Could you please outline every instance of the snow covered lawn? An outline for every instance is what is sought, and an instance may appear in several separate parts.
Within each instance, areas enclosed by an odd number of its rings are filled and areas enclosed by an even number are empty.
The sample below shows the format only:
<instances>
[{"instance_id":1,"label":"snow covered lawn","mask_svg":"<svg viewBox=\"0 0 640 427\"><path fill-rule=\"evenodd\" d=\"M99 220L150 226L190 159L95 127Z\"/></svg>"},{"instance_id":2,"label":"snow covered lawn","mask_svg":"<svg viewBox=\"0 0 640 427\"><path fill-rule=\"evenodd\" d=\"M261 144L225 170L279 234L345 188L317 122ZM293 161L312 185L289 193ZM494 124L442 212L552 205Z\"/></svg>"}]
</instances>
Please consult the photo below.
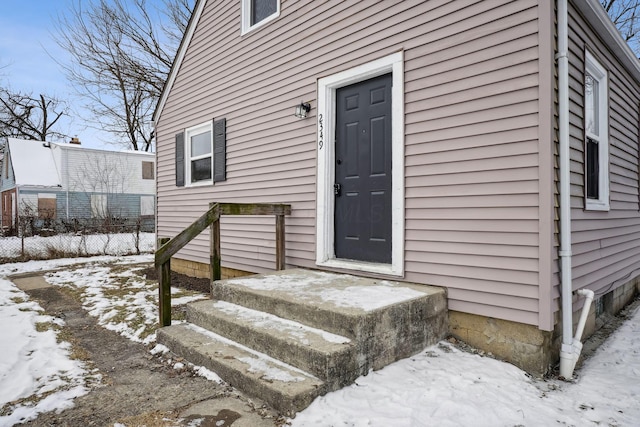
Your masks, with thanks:
<instances>
[{"instance_id":1,"label":"snow covered lawn","mask_svg":"<svg viewBox=\"0 0 640 427\"><path fill-rule=\"evenodd\" d=\"M73 404L73 398L87 393L90 385L100 380L100 376L88 371L83 363L72 358L70 345L58 339L58 334L65 320L41 314L42 308L7 279L7 275L41 271L56 271L45 273L46 280L55 285L66 287L83 301L83 306L103 327L116 331L132 340L144 343L154 342L158 320L157 307L157 282L144 280L136 270L142 269L134 264L153 261L152 255L115 258L107 256L102 257L29 262L0 265L0 340L3 350L0 360L0 426L12 425L22 420L35 418L39 412L65 409ZM192 300L207 297L202 294L172 288L172 305L180 305Z\"/></svg>"},{"instance_id":2,"label":"snow covered lawn","mask_svg":"<svg viewBox=\"0 0 640 427\"><path fill-rule=\"evenodd\" d=\"M23 254L29 259L54 258L56 254L72 254L76 256L105 255L104 254L117 256L136 253L136 235L132 233L118 233L85 235L68 233L45 237L39 236L25 237L23 247L23 239L19 237L0 237L0 258L9 259L19 259ZM155 233L140 233L138 247L141 253L149 253L155 251Z\"/></svg>"},{"instance_id":3,"label":"snow covered lawn","mask_svg":"<svg viewBox=\"0 0 640 427\"><path fill-rule=\"evenodd\" d=\"M69 358L69 344L57 342L57 332L62 320L40 314L42 310L37 303L31 302L26 294L18 289L8 280L0 277L0 323L2 327L0 334L3 349L0 361L0 425L9 425L40 412L63 409L72 405L72 399L86 393L85 380L86 373L83 364Z\"/></svg>"},{"instance_id":4,"label":"snow covered lawn","mask_svg":"<svg viewBox=\"0 0 640 427\"><path fill-rule=\"evenodd\" d=\"M558 425L581 426L639 426L640 420L640 311L636 310L577 373L577 379L572 383L553 380L537 380L511 365L486 357L460 351L446 340L414 356L358 379L355 384L317 399L311 406L290 421L293 426L479 426L541 426ZM24 417L31 418L43 411L61 410L71 405L74 397L87 392L88 382L97 380L81 363L70 358L69 345L56 342L56 328L63 320L42 315L38 306L5 277L11 274L48 270L57 271L45 275L46 279L57 286L65 286L82 298L83 305L103 326L139 342L152 343L155 339L157 285L150 287L135 273L133 264L152 261L151 255L126 257L100 257L0 265L0 339L4 348L0 362L0 426L9 425ZM175 293L173 303L180 304L196 296ZM84 264L66 268L80 262Z\"/></svg>"}]
</instances>

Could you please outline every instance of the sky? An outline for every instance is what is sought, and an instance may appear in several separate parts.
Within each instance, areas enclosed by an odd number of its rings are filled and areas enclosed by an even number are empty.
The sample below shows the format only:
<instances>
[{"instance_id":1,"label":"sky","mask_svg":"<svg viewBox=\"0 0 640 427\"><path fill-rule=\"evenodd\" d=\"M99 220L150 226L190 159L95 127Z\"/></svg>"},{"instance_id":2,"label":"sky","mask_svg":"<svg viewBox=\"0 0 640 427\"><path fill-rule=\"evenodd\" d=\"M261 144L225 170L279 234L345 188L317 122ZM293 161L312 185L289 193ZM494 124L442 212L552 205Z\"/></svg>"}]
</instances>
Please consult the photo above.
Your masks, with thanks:
<instances>
[{"instance_id":1,"label":"sky","mask_svg":"<svg viewBox=\"0 0 640 427\"><path fill-rule=\"evenodd\" d=\"M86 3L86 0L0 0L0 84L7 85L11 90L31 93L36 96L41 93L64 100L68 100L82 115L82 101L77 97L74 89L69 83L56 61L63 62L68 61L68 55L56 43L53 37L58 16L64 16L77 2ZM84 146L109 150L120 150L125 147L112 144L113 138L107 133L95 129L72 113L71 117L67 117L59 128L62 133L78 137ZM161 0L152 0L151 3L161 3Z\"/></svg>"},{"instance_id":2,"label":"sky","mask_svg":"<svg viewBox=\"0 0 640 427\"><path fill-rule=\"evenodd\" d=\"M640 305L628 313L625 321L586 362L575 371L575 379L571 382L549 379L536 379L510 364L471 352L462 351L448 341L442 341L413 356L357 379L354 384L316 399L310 406L290 420L293 427L322 426L364 427L483 426L587 426L606 425L620 427L637 425L640 418ZM64 320L45 315L39 305L14 285L7 275L42 271L46 280L54 286L70 287L83 296L83 306L103 327L113 330L134 341L148 343L153 354L161 354L167 350L160 345L153 345L157 320L157 303L151 298L157 295L157 287L135 276L141 262L152 263L153 255L124 257L102 257L0 264L0 342L12 342L0 359L0 407L6 409L0 417L0 425L11 425L22 419L34 419L40 412L59 410L72 406L74 397L87 393L101 382L100 374L69 358L68 344L55 341L56 328L37 328L38 323L63 324ZM188 369L213 381L222 381L214 372L189 364ZM174 305L206 295L179 295L180 290L172 289ZM146 320L144 329L115 319L140 318L141 313ZM169 354L164 360L175 368L183 368L184 361L172 361ZM129 292L113 293L104 290L127 286ZM114 316L115 310L130 310L131 315ZM112 271L110 262L120 266Z\"/></svg>"}]
</instances>

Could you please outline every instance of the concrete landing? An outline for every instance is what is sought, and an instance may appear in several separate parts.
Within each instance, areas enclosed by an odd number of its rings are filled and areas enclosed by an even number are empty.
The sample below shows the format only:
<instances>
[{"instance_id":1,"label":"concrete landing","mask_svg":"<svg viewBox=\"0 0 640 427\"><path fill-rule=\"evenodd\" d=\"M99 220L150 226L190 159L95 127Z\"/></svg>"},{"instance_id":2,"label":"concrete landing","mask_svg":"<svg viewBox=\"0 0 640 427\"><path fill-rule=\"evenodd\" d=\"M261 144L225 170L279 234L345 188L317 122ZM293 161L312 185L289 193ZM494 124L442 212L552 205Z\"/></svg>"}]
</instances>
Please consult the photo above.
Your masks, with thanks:
<instances>
[{"instance_id":1,"label":"concrete landing","mask_svg":"<svg viewBox=\"0 0 640 427\"><path fill-rule=\"evenodd\" d=\"M39 273L39 275L33 276L32 275L26 276L18 275L10 276L9 279L20 289L24 291L47 288L53 286L43 278L42 273Z\"/></svg>"},{"instance_id":2,"label":"concrete landing","mask_svg":"<svg viewBox=\"0 0 640 427\"><path fill-rule=\"evenodd\" d=\"M212 287L212 300L195 302L187 307L187 320L191 325L178 325L161 329L158 333L158 342L165 344L176 353L194 363L209 367L234 386L267 402L279 411L291 413L305 408L315 397L350 384L359 376L416 353L443 338L448 330L445 291L440 288L340 274L299 269L213 282ZM227 339L240 349L249 349L259 361L277 359L287 368L304 372L310 379L293 387L256 370L257 362L250 362L247 355L236 357L237 350L230 351Z\"/></svg>"}]
</instances>

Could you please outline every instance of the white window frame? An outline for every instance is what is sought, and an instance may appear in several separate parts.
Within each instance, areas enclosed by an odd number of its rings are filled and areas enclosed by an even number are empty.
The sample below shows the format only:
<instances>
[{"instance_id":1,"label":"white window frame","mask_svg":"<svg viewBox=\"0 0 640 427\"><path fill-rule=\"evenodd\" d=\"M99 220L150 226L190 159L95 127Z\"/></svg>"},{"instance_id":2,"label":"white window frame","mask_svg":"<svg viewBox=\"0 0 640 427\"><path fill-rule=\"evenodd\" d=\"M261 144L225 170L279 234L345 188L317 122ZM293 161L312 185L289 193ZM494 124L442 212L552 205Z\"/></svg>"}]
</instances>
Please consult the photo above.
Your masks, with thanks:
<instances>
[{"instance_id":1,"label":"white window frame","mask_svg":"<svg viewBox=\"0 0 640 427\"><path fill-rule=\"evenodd\" d=\"M404 234L405 230L404 195L404 61L402 52L398 52L359 66L318 80L317 149L318 188L316 212L317 241L316 248L316 264L323 267L344 269L399 276L404 275ZM335 203L333 185L335 181L335 149L334 142L336 107L336 89L376 77L388 73L392 73L392 178L392 263L388 264L365 262L337 259L335 255L334 217Z\"/></svg>"},{"instance_id":2,"label":"white window frame","mask_svg":"<svg viewBox=\"0 0 640 427\"><path fill-rule=\"evenodd\" d=\"M609 194L609 186L610 182L609 173L609 137L608 114L608 77L606 69L587 51L585 51L585 77L587 73L593 77L598 83L598 102L596 106L598 111L596 111L599 131L597 135L587 131L586 120L586 101L584 115L585 119L584 157L585 161L584 165L585 175L585 210L607 211L610 209ZM592 138L598 142L598 157L599 163L598 186L598 199L587 198L587 138Z\"/></svg>"},{"instance_id":3,"label":"white window frame","mask_svg":"<svg viewBox=\"0 0 640 427\"><path fill-rule=\"evenodd\" d=\"M280 0L276 0L276 12L257 23L251 26L251 0L241 0L241 9L242 35L243 35L263 26L264 25L276 19L280 16Z\"/></svg>"},{"instance_id":4,"label":"white window frame","mask_svg":"<svg viewBox=\"0 0 640 427\"><path fill-rule=\"evenodd\" d=\"M214 163L213 130L212 120L192 127L185 130L185 136L184 141L185 145L184 149L185 157L185 186L189 187L193 187L213 184L213 177L214 173L213 168ZM210 144L211 152L210 150L211 164L211 178L208 180L204 180L192 182L191 177L191 164L192 160L196 160L208 157L207 155L192 157L191 154L191 137L207 132L210 134Z\"/></svg>"}]
</instances>

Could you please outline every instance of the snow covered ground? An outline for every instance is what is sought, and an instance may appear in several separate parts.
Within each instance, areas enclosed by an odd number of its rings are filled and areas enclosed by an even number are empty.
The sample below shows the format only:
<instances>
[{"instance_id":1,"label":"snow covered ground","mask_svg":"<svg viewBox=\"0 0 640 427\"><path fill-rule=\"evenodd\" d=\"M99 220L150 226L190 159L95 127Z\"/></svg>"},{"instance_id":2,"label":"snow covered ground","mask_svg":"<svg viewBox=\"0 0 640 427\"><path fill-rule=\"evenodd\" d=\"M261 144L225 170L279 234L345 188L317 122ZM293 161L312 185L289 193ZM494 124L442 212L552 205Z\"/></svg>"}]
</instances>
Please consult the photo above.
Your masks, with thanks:
<instances>
[{"instance_id":1,"label":"snow covered ground","mask_svg":"<svg viewBox=\"0 0 640 427\"><path fill-rule=\"evenodd\" d=\"M136 253L136 235L132 233L123 233L80 235L68 233L45 237L40 236L24 237L24 243L21 237L0 237L0 258L11 259L19 259L23 254L29 258L37 259L50 257L51 253L73 254L75 256L98 255L113 255L117 256ZM141 254L155 251L155 233L140 233L138 247Z\"/></svg>"},{"instance_id":2,"label":"snow covered ground","mask_svg":"<svg viewBox=\"0 0 640 427\"><path fill-rule=\"evenodd\" d=\"M7 264L0 264L0 349L0 427L13 425L22 420L32 419L42 412L64 409L73 405L73 398L87 393L92 384L100 381L99 372L89 372L82 362L71 358L70 346L64 342L57 343L57 335L65 320L42 315L42 308L6 278L13 274L46 271L45 277L53 285L70 287L83 301L83 306L103 327L116 331L134 341L145 343L154 342L157 323L157 282L146 281L133 271L141 269L134 264L153 262L153 255L122 257L105 256L89 258L64 259ZM206 296L172 288L172 305L177 305Z\"/></svg>"},{"instance_id":3,"label":"snow covered ground","mask_svg":"<svg viewBox=\"0 0 640 427\"><path fill-rule=\"evenodd\" d=\"M636 311L576 373L577 379L571 383L554 380L537 380L511 365L486 357L461 351L446 341L429 348L417 355L360 378L353 385L320 398L289 422L294 426L531 426L572 425L640 426L640 309ZM152 260L150 255L125 257L98 257L0 265L0 341L3 349L0 361L0 426L11 425L23 417L33 417L44 411L61 410L71 405L73 397L86 393L91 382L99 379L99 374L88 372L82 364L69 358L69 346L56 341L56 327L62 320L42 315L40 308L5 277L11 274L49 270L57 271L45 276L54 285L73 287L83 298L83 305L102 325L137 341L151 343L156 339L152 326L156 323L155 292L150 291L133 271L131 264ZM175 305L194 297L176 295ZM85 264L64 269L80 262Z\"/></svg>"}]
</instances>

